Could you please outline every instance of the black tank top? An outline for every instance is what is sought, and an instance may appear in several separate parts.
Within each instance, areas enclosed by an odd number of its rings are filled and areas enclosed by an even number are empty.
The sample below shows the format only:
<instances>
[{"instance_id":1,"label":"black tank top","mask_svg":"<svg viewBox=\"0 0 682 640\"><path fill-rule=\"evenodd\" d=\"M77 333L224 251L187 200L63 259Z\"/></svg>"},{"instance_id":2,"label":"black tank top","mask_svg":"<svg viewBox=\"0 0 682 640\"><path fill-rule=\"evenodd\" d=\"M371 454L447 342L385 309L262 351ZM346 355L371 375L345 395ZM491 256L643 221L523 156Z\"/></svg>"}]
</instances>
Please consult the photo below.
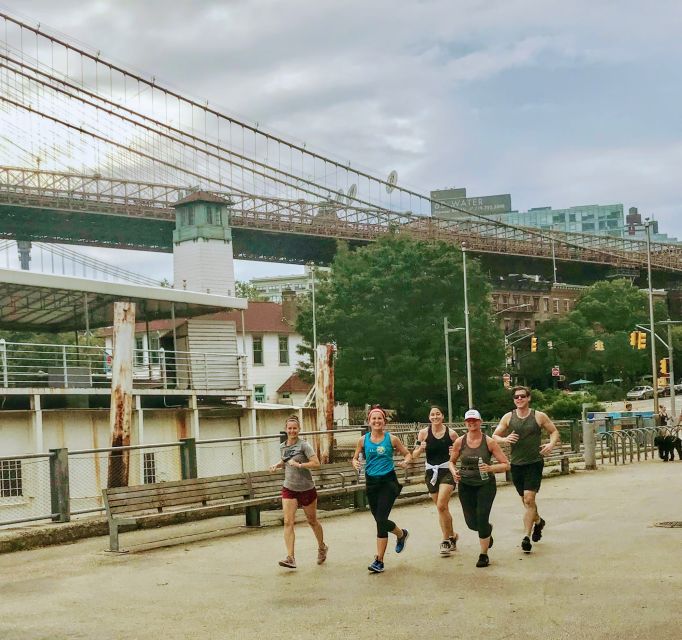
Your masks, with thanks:
<instances>
[{"instance_id":1,"label":"black tank top","mask_svg":"<svg viewBox=\"0 0 682 640\"><path fill-rule=\"evenodd\" d=\"M449 460L450 456L449 450L452 445L452 440L449 433L449 429L446 428L444 435L440 438L436 438L433 434L431 424L428 428L428 432L426 440L426 459L429 465L439 465Z\"/></svg>"},{"instance_id":2,"label":"black tank top","mask_svg":"<svg viewBox=\"0 0 682 640\"><path fill-rule=\"evenodd\" d=\"M462 443L460 454L461 465L460 469L461 483L470 486L480 486L490 481L495 482L495 477L493 473L489 474L487 479L482 478L479 468L479 457L483 463L490 464L491 458L491 453L487 444L486 436L483 433L479 447L474 448L469 446L467 438L469 434L465 434Z\"/></svg>"}]
</instances>

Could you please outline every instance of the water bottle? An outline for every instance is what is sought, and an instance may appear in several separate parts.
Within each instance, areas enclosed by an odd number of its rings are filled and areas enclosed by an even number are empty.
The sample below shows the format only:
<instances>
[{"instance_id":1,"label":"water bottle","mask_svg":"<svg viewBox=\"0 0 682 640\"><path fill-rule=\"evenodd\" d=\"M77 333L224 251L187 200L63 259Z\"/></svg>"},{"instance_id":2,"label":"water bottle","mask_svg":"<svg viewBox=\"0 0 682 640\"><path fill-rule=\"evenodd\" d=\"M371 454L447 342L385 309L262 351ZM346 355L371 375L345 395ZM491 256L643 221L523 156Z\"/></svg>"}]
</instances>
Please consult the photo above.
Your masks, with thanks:
<instances>
[{"instance_id":1,"label":"water bottle","mask_svg":"<svg viewBox=\"0 0 682 640\"><path fill-rule=\"evenodd\" d=\"M481 467L484 463L481 456L480 458L479 456L478 461L479 471L481 479L481 480L486 481L488 480L489 476L488 472L486 471L481 470Z\"/></svg>"},{"instance_id":2,"label":"water bottle","mask_svg":"<svg viewBox=\"0 0 682 640\"><path fill-rule=\"evenodd\" d=\"M361 452L358 457L358 459L360 463L360 467L358 471L358 479L360 483L364 483L365 481L365 461L364 454Z\"/></svg>"}]
</instances>

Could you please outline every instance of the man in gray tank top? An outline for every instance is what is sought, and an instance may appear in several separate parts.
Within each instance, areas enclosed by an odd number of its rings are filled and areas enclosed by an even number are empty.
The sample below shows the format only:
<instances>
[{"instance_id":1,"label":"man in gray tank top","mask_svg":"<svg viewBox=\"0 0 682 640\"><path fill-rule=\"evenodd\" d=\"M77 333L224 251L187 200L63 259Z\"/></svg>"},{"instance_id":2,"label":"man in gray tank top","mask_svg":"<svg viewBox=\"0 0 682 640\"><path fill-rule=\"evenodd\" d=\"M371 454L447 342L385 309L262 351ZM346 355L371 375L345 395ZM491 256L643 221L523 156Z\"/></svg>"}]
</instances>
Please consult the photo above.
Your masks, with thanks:
<instances>
[{"instance_id":1,"label":"man in gray tank top","mask_svg":"<svg viewBox=\"0 0 682 640\"><path fill-rule=\"evenodd\" d=\"M525 535L520 546L525 553L530 553L532 547L531 538L535 543L541 539L545 520L539 516L536 500L536 495L540 488L545 456L549 455L555 446L559 443L560 435L554 424L545 413L531 409L529 405L531 397L530 389L522 386L515 386L512 391L516 409L504 415L494 433L493 438L500 443L509 443L511 447L511 471L513 483L522 500L524 507L524 525ZM541 437L543 428L549 435L549 441L545 446L541 446Z\"/></svg>"}]
</instances>

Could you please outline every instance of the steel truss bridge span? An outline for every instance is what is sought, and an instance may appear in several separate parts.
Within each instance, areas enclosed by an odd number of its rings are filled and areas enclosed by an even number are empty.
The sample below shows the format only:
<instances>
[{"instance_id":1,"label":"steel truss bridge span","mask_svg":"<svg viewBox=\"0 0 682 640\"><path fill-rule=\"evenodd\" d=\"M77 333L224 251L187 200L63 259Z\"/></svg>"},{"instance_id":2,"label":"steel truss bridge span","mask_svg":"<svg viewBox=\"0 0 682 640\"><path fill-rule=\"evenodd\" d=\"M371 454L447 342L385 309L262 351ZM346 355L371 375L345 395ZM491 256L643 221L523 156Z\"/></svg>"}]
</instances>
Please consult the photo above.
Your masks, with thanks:
<instances>
[{"instance_id":1,"label":"steel truss bridge span","mask_svg":"<svg viewBox=\"0 0 682 640\"><path fill-rule=\"evenodd\" d=\"M512 227L481 219L448 220L376 208L352 206L331 200L319 201L298 200L233 193L216 192L230 202L230 224L233 229L259 233L294 235L362 243L370 242L388 234L404 234L423 241L440 241L459 246L464 244L471 252L512 255L522 257L552 259L629 268L645 268L647 260L646 243L640 240L602 235L550 232L539 232L532 228ZM68 232L38 233L22 223L22 218L36 222L29 210L42 212L47 216L56 214L61 222L76 224L83 215L91 219L98 215L125 217L129 228L134 234L139 227L134 221L143 222L157 232L153 241L145 237L125 239L104 236L84 238L81 242L89 245L172 252L171 233L175 219L173 205L186 194L186 187L103 177L98 174L86 175L11 167L0 167L0 212L14 211L14 225L3 225L0 237L72 243L79 241ZM659 272L682 272L682 249L679 245L651 242L652 268ZM263 251L251 251L243 247L238 253L241 258L264 259Z\"/></svg>"}]
</instances>

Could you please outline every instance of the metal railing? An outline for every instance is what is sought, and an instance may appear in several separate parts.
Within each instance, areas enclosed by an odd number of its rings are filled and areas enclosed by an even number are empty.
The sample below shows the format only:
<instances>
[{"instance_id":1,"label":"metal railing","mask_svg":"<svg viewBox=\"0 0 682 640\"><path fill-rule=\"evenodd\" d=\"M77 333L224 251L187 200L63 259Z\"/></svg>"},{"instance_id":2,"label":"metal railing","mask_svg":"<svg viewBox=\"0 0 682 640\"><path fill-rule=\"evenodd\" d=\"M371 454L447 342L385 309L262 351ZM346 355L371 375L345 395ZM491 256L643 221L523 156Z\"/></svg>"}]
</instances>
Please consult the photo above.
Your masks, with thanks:
<instances>
[{"instance_id":1,"label":"metal railing","mask_svg":"<svg viewBox=\"0 0 682 640\"><path fill-rule=\"evenodd\" d=\"M112 350L100 346L10 342L0 339L0 388L98 388L111 387ZM135 349L133 360L133 388L217 390L230 390L246 388L246 369L243 356L193 351L176 351L160 349Z\"/></svg>"},{"instance_id":2,"label":"metal railing","mask_svg":"<svg viewBox=\"0 0 682 640\"><path fill-rule=\"evenodd\" d=\"M266 469L280 459L279 447L283 433L198 440L188 438L175 442L133 445L124 447L71 450L57 449L44 453L0 457L0 527L38 521L66 522L72 517L103 512L102 490L110 484L111 457L123 458L128 469L127 484L131 486L199 477L235 474ZM597 433L597 455L603 463L621 464L654 457L654 437L659 434L679 434L681 429L674 427L655 427ZM582 426L576 421L556 421L562 436L562 445L549 460L549 464L557 464L557 458L571 454L571 461L580 460L582 448ZM343 460L353 450L358 437L368 428L362 424L333 430L335 447L343 454L335 461ZM428 425L420 423L392 423L389 428L410 450L414 447L418 430ZM329 432L301 432L301 436L313 441ZM463 423L448 425L460 434L466 430ZM484 430L490 434L497 423L486 423Z\"/></svg>"},{"instance_id":3,"label":"metal railing","mask_svg":"<svg viewBox=\"0 0 682 640\"><path fill-rule=\"evenodd\" d=\"M647 460L650 456L653 460L657 448L654 442L657 435L668 435L679 436L682 429L678 427L660 426L662 427L645 427L608 431L596 434L598 456L603 464L607 461L615 465L636 461Z\"/></svg>"}]
</instances>

